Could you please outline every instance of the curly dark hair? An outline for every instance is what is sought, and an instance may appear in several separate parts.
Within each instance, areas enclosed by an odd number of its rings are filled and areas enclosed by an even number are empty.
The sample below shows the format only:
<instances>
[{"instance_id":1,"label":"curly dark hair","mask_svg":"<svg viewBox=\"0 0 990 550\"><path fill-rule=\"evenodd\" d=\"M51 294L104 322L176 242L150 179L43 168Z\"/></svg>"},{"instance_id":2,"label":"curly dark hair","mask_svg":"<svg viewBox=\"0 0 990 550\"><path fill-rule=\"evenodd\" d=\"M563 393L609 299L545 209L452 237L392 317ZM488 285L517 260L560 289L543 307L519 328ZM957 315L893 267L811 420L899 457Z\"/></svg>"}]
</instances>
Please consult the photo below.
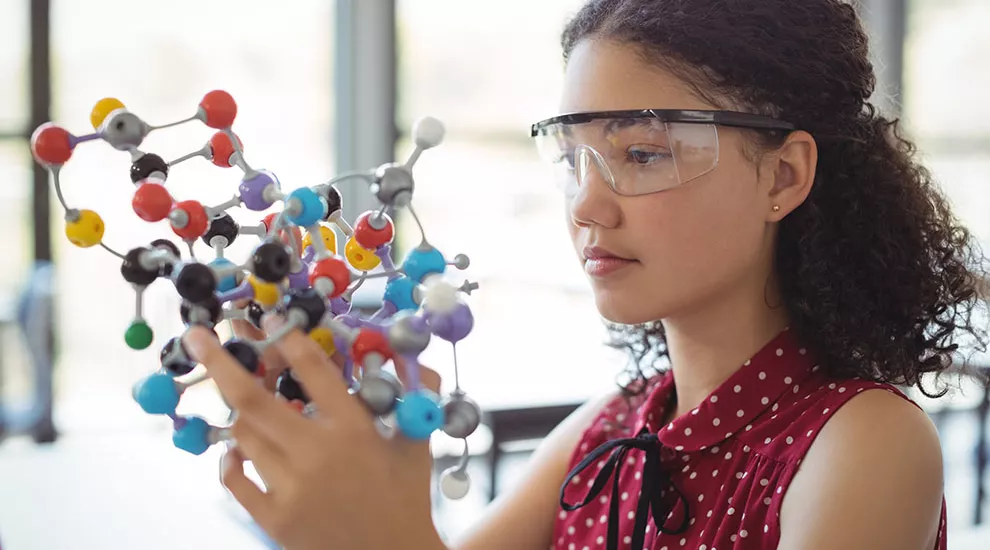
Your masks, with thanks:
<instances>
[{"instance_id":1,"label":"curly dark hair","mask_svg":"<svg viewBox=\"0 0 990 550\"><path fill-rule=\"evenodd\" d=\"M775 267L792 327L829 376L857 377L904 386L915 386L932 398L947 391L929 392L921 381L925 374L946 371L960 351L958 337L973 336L973 349L984 347L984 331L976 327L973 312L982 303L976 288L985 273L984 258L971 234L954 216L928 170L915 157L915 145L901 134L897 120L886 119L870 101L876 84L867 37L854 6L839 0L590 0L566 26L561 39L565 63L576 44L586 38L605 39L633 47L648 61L678 76L712 104L782 118L813 135L819 147L819 160L814 186L806 201L780 223ZM652 373L663 371L669 361L661 322L638 326L612 326L613 345L632 352L633 362L620 386L627 395L641 392ZM752 143L758 152L782 145L787 136L781 133L753 133Z\"/></svg>"}]
</instances>

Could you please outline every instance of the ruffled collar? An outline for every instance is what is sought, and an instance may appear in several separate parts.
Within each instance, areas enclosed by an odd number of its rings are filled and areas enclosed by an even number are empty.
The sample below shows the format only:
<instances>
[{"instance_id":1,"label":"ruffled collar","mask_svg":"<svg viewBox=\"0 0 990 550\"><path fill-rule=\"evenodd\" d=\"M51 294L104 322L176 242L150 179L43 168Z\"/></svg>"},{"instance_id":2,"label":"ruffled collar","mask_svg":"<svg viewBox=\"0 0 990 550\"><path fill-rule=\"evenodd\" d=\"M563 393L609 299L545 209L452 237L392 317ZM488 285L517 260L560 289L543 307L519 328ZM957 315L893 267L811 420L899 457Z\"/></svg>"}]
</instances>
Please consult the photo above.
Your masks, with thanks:
<instances>
[{"instance_id":1,"label":"ruffled collar","mask_svg":"<svg viewBox=\"0 0 990 550\"><path fill-rule=\"evenodd\" d=\"M785 329L763 347L717 388L694 410L677 418L665 425L660 425L669 410L677 404L673 371L665 374L663 379L652 389L645 402L634 429L634 434L643 431L657 434L660 443L668 448L688 452L702 450L717 445L736 434L746 430L786 392L796 391L815 369L810 355L800 346L793 331Z\"/></svg>"}]
</instances>

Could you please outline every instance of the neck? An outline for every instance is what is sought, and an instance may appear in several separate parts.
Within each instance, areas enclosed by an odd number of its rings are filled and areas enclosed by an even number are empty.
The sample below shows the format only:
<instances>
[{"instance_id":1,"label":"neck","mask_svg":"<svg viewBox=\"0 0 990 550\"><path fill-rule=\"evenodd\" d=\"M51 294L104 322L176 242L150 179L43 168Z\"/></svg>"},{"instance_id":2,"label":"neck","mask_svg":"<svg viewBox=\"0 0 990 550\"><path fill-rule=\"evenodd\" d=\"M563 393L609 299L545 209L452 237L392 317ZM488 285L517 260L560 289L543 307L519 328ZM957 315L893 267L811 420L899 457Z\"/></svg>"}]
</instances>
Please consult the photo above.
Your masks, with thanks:
<instances>
[{"instance_id":1,"label":"neck","mask_svg":"<svg viewBox=\"0 0 990 550\"><path fill-rule=\"evenodd\" d=\"M786 310L775 297L778 293L770 291L764 293L765 284L761 282L757 291L750 285L711 298L706 307L697 308L688 315L676 316L664 320L665 336L675 382L677 401L674 417L678 417L696 408L711 393L788 325Z\"/></svg>"}]
</instances>

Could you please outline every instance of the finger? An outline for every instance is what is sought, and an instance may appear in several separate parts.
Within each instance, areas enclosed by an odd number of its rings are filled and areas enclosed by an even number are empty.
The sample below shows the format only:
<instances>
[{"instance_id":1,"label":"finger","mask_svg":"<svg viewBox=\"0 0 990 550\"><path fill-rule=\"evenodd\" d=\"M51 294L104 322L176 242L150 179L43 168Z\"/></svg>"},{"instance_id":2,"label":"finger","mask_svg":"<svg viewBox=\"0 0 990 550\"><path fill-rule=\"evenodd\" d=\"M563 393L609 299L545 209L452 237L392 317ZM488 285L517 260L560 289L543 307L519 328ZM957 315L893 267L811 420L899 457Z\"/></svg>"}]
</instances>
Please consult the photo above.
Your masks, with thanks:
<instances>
[{"instance_id":1,"label":"finger","mask_svg":"<svg viewBox=\"0 0 990 550\"><path fill-rule=\"evenodd\" d=\"M434 370L424 366L415 358L408 358L396 356L393 362L395 366L396 372L403 384L407 387L414 385L414 382L418 382L416 389L424 388L436 393L440 392L442 380L439 374ZM412 369L416 369L415 374L413 373Z\"/></svg>"},{"instance_id":2,"label":"finger","mask_svg":"<svg viewBox=\"0 0 990 550\"><path fill-rule=\"evenodd\" d=\"M226 402L243 417L252 418L268 437L277 442L283 441L286 435L295 431L302 420L290 410L278 403L272 395L264 389L255 376L251 374L229 353L223 348L212 332L203 327L197 326L190 329L184 337L184 343L194 360L203 364L223 395Z\"/></svg>"},{"instance_id":3,"label":"finger","mask_svg":"<svg viewBox=\"0 0 990 550\"><path fill-rule=\"evenodd\" d=\"M264 387L271 393L275 392L277 388L277 381L279 377L288 367L285 359L275 346L267 346L263 351L261 355L261 360L264 366L264 374L262 378Z\"/></svg>"},{"instance_id":4,"label":"finger","mask_svg":"<svg viewBox=\"0 0 990 550\"><path fill-rule=\"evenodd\" d=\"M241 452L235 447L228 450L221 459L221 482L230 492L234 497L259 524L263 526L266 518L271 517L274 506L270 496L260 489L244 472L244 464L245 458Z\"/></svg>"},{"instance_id":5,"label":"finger","mask_svg":"<svg viewBox=\"0 0 990 550\"><path fill-rule=\"evenodd\" d=\"M265 336L263 332L248 321L241 319L232 319L231 322L233 329L235 335L242 338L258 341L263 340Z\"/></svg>"},{"instance_id":6,"label":"finger","mask_svg":"<svg viewBox=\"0 0 990 550\"><path fill-rule=\"evenodd\" d=\"M283 360L274 347L267 347L262 354L261 359L265 367L263 379L265 388L271 392L275 392L278 377L286 368ZM265 333L251 322L243 319L232 319L231 324L233 328L234 335L242 339L259 342L266 338ZM236 308L244 308L250 301L245 300L233 303Z\"/></svg>"},{"instance_id":7,"label":"finger","mask_svg":"<svg viewBox=\"0 0 990 550\"><path fill-rule=\"evenodd\" d=\"M232 326L236 335L245 338L256 340L262 340L266 337L262 330L246 319L232 319ZM234 307L240 309L246 308L250 301L246 300L234 302Z\"/></svg>"},{"instance_id":8,"label":"finger","mask_svg":"<svg viewBox=\"0 0 990 550\"><path fill-rule=\"evenodd\" d=\"M230 429L233 438L241 452L242 456L253 463L258 473L269 487L281 485L286 480L288 473L288 454L281 449L276 443L265 437L261 431L246 418L238 418Z\"/></svg>"},{"instance_id":9,"label":"finger","mask_svg":"<svg viewBox=\"0 0 990 550\"><path fill-rule=\"evenodd\" d=\"M275 345L310 398L323 413L338 416L354 414L354 404L349 400L348 387L341 375L341 368L333 363L321 347L300 330L293 329L277 340ZM285 321L281 316L271 315L264 317L262 323L268 334L274 334L284 326Z\"/></svg>"}]
</instances>

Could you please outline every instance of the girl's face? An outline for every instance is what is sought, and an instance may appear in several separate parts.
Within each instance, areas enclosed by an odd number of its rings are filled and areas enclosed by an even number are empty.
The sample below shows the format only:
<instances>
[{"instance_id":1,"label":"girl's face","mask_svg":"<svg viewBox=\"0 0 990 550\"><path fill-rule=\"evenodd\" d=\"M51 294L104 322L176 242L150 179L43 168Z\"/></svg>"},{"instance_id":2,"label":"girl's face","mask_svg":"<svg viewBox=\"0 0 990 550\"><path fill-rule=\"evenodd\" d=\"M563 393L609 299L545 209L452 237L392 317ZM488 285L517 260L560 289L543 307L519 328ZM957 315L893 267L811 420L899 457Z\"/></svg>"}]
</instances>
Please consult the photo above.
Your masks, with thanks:
<instances>
[{"instance_id":1,"label":"girl's face","mask_svg":"<svg viewBox=\"0 0 990 550\"><path fill-rule=\"evenodd\" d=\"M718 127L718 161L713 169L691 181L659 192L627 197L613 192L593 161L584 179L567 200L567 221L575 251L591 282L599 312L613 322L631 324L682 316L710 304L737 299L740 293L764 289L772 263L773 223L773 167L765 175L744 153L744 135L736 129ZM686 84L641 59L632 48L609 41L585 40L574 49L568 61L561 112L626 110L631 109L712 109L717 108L696 97ZM621 257L632 261L596 260L601 254Z\"/></svg>"}]
</instances>

